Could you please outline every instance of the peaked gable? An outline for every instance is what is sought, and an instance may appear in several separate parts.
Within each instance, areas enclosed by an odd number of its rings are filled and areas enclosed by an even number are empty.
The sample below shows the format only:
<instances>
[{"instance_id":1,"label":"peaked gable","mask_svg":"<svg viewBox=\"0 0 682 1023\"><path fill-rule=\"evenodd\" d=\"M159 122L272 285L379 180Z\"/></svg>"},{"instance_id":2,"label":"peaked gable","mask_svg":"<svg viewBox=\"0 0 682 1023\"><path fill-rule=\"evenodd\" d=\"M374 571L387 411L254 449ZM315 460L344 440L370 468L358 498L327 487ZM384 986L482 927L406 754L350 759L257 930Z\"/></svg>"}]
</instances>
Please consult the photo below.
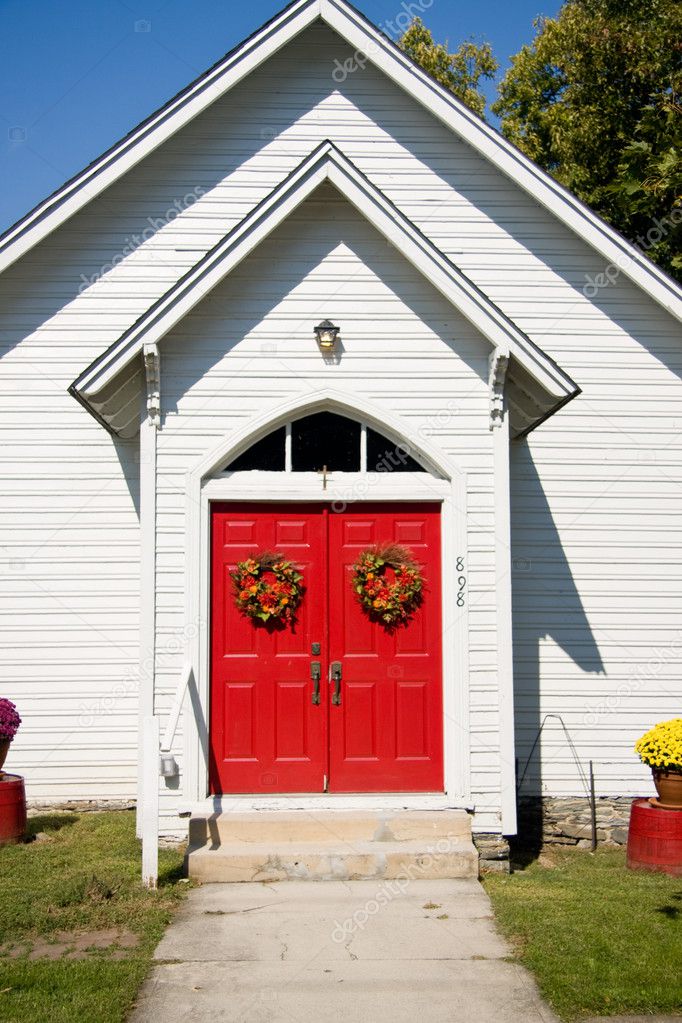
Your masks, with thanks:
<instances>
[{"instance_id":1,"label":"peaked gable","mask_svg":"<svg viewBox=\"0 0 682 1023\"><path fill-rule=\"evenodd\" d=\"M0 237L0 272L82 207L316 20L321 19L386 75L592 247L620 269L672 315L682 320L682 289L606 223L434 80L345 0L296 0L99 158Z\"/></svg>"},{"instance_id":2,"label":"peaked gable","mask_svg":"<svg viewBox=\"0 0 682 1023\"><path fill-rule=\"evenodd\" d=\"M112 429L121 421L121 405L115 396L125 394L125 405L131 412L117 431L129 432L137 426L136 406L120 382L126 374L137 373L139 356L148 345L155 345L275 229L323 182L329 180L359 211L505 358L512 358L521 371L515 382L513 368L510 373L517 414L513 418L516 433L527 431L579 393L577 385L482 292L329 140L320 145L280 184L139 319L118 341L86 368L68 389L80 402Z\"/></svg>"}]
</instances>

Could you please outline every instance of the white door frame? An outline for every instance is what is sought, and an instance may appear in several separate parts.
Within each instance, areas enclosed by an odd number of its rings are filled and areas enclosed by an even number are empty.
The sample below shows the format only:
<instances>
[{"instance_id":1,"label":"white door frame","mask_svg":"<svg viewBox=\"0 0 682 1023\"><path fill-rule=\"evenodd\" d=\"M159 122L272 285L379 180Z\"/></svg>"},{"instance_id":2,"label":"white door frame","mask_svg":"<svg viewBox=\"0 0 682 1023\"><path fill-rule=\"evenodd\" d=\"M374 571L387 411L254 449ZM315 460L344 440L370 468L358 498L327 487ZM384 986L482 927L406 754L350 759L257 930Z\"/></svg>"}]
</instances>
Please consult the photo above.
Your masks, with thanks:
<instances>
[{"instance_id":1,"label":"white door frame","mask_svg":"<svg viewBox=\"0 0 682 1023\"><path fill-rule=\"evenodd\" d=\"M188 474L186 502L186 577L185 628L188 660L194 669L195 698L185 700L183 811L207 811L226 799L241 807L329 805L340 808L358 805L418 805L471 806L470 770L468 600L458 607L459 577L468 575L467 520L467 478L458 467L420 435L415 436L408 422L356 396L329 390L324 395L298 396L260 416L224 440ZM428 500L441 503L442 560L444 795L335 796L279 797L208 797L208 766L210 675L210 524L211 502L323 502L338 506L359 502L411 502ZM332 473L323 492L321 477L314 473L220 472L221 467L261 437L292 418L318 411L333 411L363 421L403 445L435 474L361 473ZM456 571L457 559L463 558L464 571Z\"/></svg>"}]
</instances>

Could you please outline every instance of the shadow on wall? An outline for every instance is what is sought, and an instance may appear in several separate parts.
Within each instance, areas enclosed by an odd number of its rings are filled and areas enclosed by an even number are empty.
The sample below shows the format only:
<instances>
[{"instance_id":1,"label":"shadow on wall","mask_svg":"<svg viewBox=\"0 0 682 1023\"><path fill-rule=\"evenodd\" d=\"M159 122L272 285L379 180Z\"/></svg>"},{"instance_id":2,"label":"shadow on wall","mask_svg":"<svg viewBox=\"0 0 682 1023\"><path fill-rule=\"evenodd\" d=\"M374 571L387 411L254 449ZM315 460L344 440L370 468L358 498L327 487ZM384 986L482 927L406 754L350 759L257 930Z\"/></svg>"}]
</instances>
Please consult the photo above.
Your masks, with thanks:
<instances>
[{"instance_id":1,"label":"shadow on wall","mask_svg":"<svg viewBox=\"0 0 682 1023\"><path fill-rule=\"evenodd\" d=\"M515 710L515 736L519 778L526 772L517 794L519 801L541 796L543 783L541 753L544 737L552 736L557 757L567 761L566 769L576 781L576 793L582 793L583 783L569 743L558 721L552 720L533 750L545 714L550 711L564 716L570 732L579 692L549 699L550 690L558 694L560 681L552 678L551 665L545 663L544 702L541 697L540 643L548 637L566 653L584 673L605 674L604 664L584 608L528 444L523 440L512 443L511 451L512 571ZM529 841L541 834L541 816L539 802L535 813L525 806L519 836Z\"/></svg>"}]
</instances>

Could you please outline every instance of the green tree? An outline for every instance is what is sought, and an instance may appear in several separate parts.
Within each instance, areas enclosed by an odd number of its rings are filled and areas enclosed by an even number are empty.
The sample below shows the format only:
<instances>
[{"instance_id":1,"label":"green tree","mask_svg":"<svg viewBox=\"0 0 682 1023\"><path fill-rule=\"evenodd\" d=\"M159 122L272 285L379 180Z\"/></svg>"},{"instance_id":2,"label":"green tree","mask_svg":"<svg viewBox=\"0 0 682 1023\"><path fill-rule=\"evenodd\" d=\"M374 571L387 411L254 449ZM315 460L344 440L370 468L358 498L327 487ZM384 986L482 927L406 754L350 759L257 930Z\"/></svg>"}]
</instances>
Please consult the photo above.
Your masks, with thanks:
<instances>
[{"instance_id":1,"label":"green tree","mask_svg":"<svg viewBox=\"0 0 682 1023\"><path fill-rule=\"evenodd\" d=\"M493 55L490 45L486 43L478 45L471 41L465 42L454 53L450 53L444 44L435 43L432 34L416 16L399 41L399 46L428 73L448 89L478 115L484 118L486 102L480 87L481 79L493 79L498 69L498 64Z\"/></svg>"},{"instance_id":2,"label":"green tree","mask_svg":"<svg viewBox=\"0 0 682 1023\"><path fill-rule=\"evenodd\" d=\"M682 274L681 238L682 196L681 124L682 56L682 5L679 0L567 0L556 18L537 20L535 41L520 50L499 87L499 97L491 109L500 117L503 134L645 251L666 270L679 278Z\"/></svg>"}]
</instances>

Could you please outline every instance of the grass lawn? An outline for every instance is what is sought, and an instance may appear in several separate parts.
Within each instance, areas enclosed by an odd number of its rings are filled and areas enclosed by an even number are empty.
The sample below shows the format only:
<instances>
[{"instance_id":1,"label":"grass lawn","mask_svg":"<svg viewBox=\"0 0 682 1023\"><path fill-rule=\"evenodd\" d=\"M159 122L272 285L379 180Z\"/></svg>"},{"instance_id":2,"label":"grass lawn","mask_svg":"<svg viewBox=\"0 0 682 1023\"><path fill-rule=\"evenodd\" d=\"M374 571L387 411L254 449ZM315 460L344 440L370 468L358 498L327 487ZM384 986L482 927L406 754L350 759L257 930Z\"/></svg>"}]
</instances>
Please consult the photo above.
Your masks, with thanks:
<instances>
[{"instance_id":1,"label":"grass lawn","mask_svg":"<svg viewBox=\"0 0 682 1023\"><path fill-rule=\"evenodd\" d=\"M625 870L625 851L602 849L593 855L579 850L550 851L525 869L510 876L490 873L485 877L485 887L492 900L500 928L511 939L521 961L534 972L543 994L563 1020L575 1020L588 1015L682 1013L682 878Z\"/></svg>"},{"instance_id":2,"label":"grass lawn","mask_svg":"<svg viewBox=\"0 0 682 1023\"><path fill-rule=\"evenodd\" d=\"M152 952L187 885L180 882L182 856L175 851L160 851L160 889L149 893L140 885L140 847L135 838L134 814L127 811L95 814L42 816L29 820L30 833L44 833L45 839L22 845L0 847L0 1019L5 1023L48 1020L52 1023L117 1023L125 1017L148 970Z\"/></svg>"}]
</instances>

